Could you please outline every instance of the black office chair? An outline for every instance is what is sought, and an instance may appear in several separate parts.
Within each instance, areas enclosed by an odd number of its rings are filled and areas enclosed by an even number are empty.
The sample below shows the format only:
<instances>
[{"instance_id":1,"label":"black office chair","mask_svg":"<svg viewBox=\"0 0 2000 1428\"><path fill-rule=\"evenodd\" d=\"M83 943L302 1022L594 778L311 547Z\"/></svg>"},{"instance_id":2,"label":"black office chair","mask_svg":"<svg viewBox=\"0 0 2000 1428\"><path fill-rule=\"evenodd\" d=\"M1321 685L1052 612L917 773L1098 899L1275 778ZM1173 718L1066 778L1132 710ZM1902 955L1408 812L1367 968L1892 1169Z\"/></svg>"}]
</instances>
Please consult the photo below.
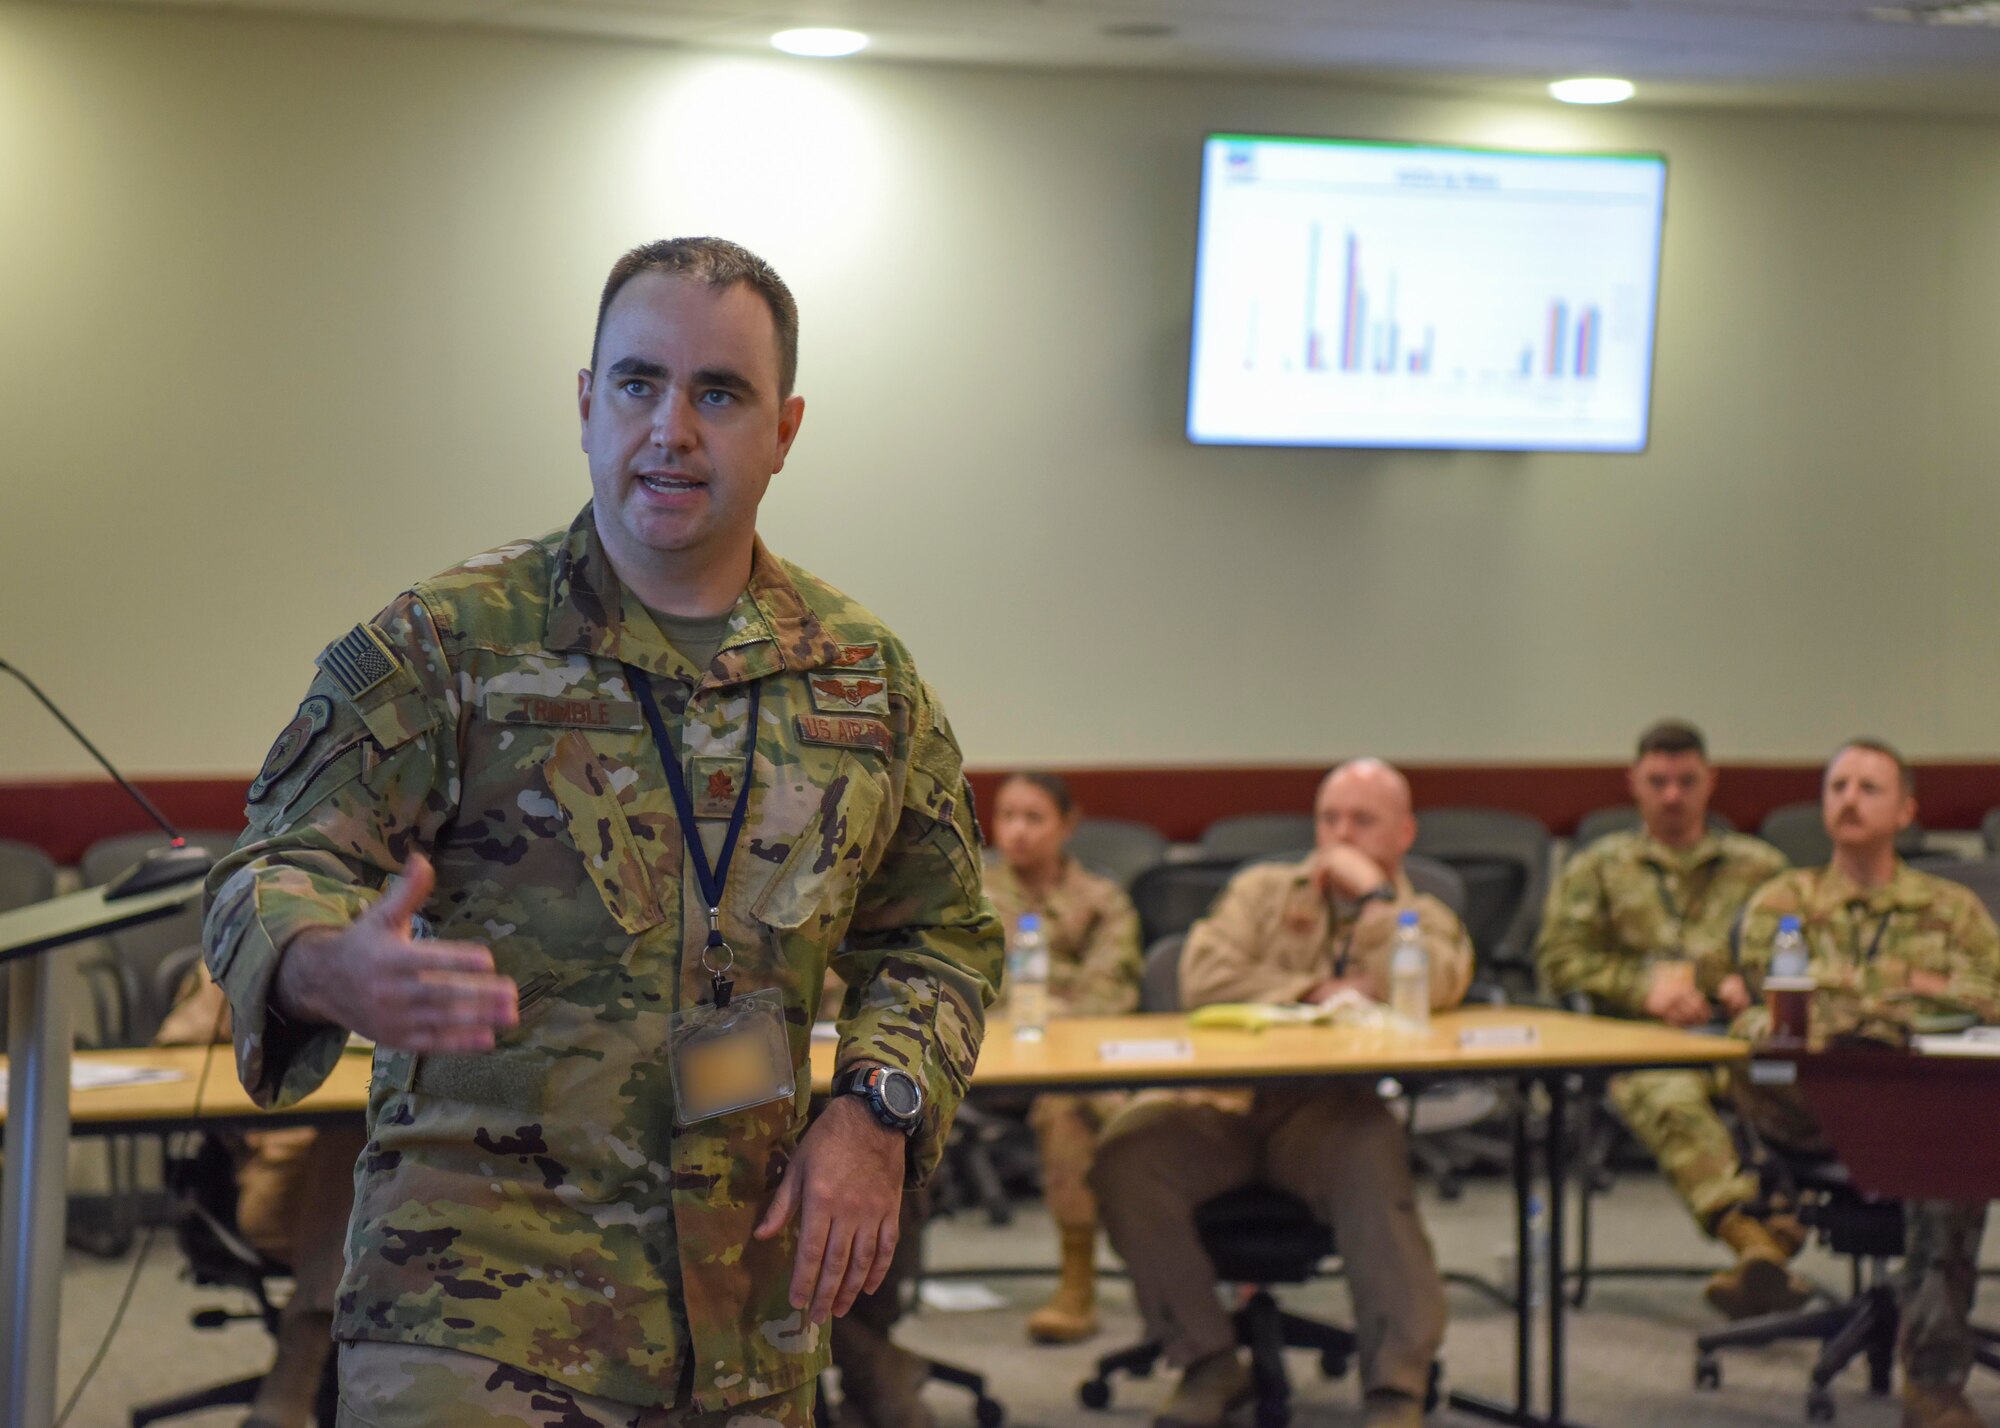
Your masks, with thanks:
<instances>
[{"instance_id":1,"label":"black office chair","mask_svg":"<svg viewBox=\"0 0 2000 1428\"><path fill-rule=\"evenodd\" d=\"M1315 840L1315 822L1312 815L1296 813L1256 813L1231 816L1216 820L1203 831L1199 843L1203 859L1249 861L1312 846Z\"/></svg>"},{"instance_id":2,"label":"black office chair","mask_svg":"<svg viewBox=\"0 0 2000 1428\"><path fill-rule=\"evenodd\" d=\"M1758 836L1779 849L1793 866L1802 868L1823 866L1831 859L1832 843L1825 829L1822 807L1818 801L1805 801L1779 806L1766 815L1758 830ZM1898 856L1907 859L1920 856L1925 852L1925 829L1914 822L1896 835L1895 845Z\"/></svg>"},{"instance_id":3,"label":"black office chair","mask_svg":"<svg viewBox=\"0 0 2000 1428\"><path fill-rule=\"evenodd\" d=\"M1987 813L1981 823L1981 834L1984 845L1989 854L2000 855L2000 808L1995 808Z\"/></svg>"},{"instance_id":4,"label":"black office chair","mask_svg":"<svg viewBox=\"0 0 2000 1428\"><path fill-rule=\"evenodd\" d=\"M1080 820L1067 845L1067 852L1085 867L1127 888L1141 872L1164 861L1169 845L1166 836L1150 825L1128 820L1085 817Z\"/></svg>"},{"instance_id":5,"label":"black office chair","mask_svg":"<svg viewBox=\"0 0 2000 1428\"><path fill-rule=\"evenodd\" d=\"M198 903L164 918L113 934L109 938L121 980L124 1003L108 1046L148 1046L172 1004L170 987L164 1000L160 993L159 962L168 955L201 941L201 909ZM120 834L99 840L85 850L78 867L85 887L101 886L169 841L162 832ZM227 830L190 830L186 841L220 859L232 849L240 833Z\"/></svg>"},{"instance_id":6,"label":"black office chair","mask_svg":"<svg viewBox=\"0 0 2000 1428\"><path fill-rule=\"evenodd\" d=\"M1186 931L1207 912L1241 865L1236 859L1206 859L1191 862L1159 864L1142 872L1134 880L1129 894L1139 917L1142 942L1149 947L1163 936Z\"/></svg>"},{"instance_id":7,"label":"black office chair","mask_svg":"<svg viewBox=\"0 0 2000 1428\"><path fill-rule=\"evenodd\" d=\"M1583 816L1579 821L1571 843L1571 852L1580 851L1607 835L1637 830L1642 825L1637 806L1626 804L1601 808ZM1711 811L1706 815L1706 825L1711 832L1732 832L1735 827L1732 821L1718 813Z\"/></svg>"},{"instance_id":8,"label":"black office chair","mask_svg":"<svg viewBox=\"0 0 2000 1428\"><path fill-rule=\"evenodd\" d=\"M1443 808L1421 812L1413 853L1451 865L1466 883L1466 905L1462 916L1477 952L1483 980L1506 985L1515 993L1532 994L1536 981L1532 949L1547 885L1552 841L1546 827L1533 817L1504 810L1479 808Z\"/></svg>"},{"instance_id":9,"label":"black office chair","mask_svg":"<svg viewBox=\"0 0 2000 1428\"><path fill-rule=\"evenodd\" d=\"M1254 1384L1255 1420L1259 1428L1282 1428L1289 1422L1291 1390L1282 1355L1286 1347L1317 1351L1324 1376L1336 1379L1347 1372L1357 1345L1352 1331L1282 1310L1268 1289L1271 1285L1305 1283L1318 1276L1322 1262L1335 1253L1332 1230L1296 1198L1268 1186L1250 1184L1202 1203L1196 1212L1196 1230L1222 1281L1253 1287L1253 1292L1232 1316L1238 1342L1250 1349ZM1112 1399L1111 1375L1151 1376L1165 1350L1159 1340L1148 1340L1098 1358L1093 1376L1078 1387L1079 1402L1088 1409L1107 1409ZM1142 969L1141 1012L1179 1011L1178 969L1185 936L1172 934L1149 945ZM1434 1367L1427 1408L1436 1405L1441 1379Z\"/></svg>"},{"instance_id":10,"label":"black office chair","mask_svg":"<svg viewBox=\"0 0 2000 1428\"><path fill-rule=\"evenodd\" d=\"M57 868L52 859L39 848L11 840L0 840L0 912L15 910L54 897L57 883ZM8 1033L8 986L11 979L5 966L0 964L0 1054L5 1052Z\"/></svg>"},{"instance_id":11,"label":"black office chair","mask_svg":"<svg viewBox=\"0 0 2000 1428\"><path fill-rule=\"evenodd\" d=\"M282 1304L273 1300L273 1287L291 1276L289 1268L256 1250L236 1230L237 1191L234 1159L225 1141L212 1135L196 1135L190 1153L168 1162L168 1181L176 1190L174 1233L187 1263L187 1273L194 1283L242 1291L253 1303L247 1311L210 1306L196 1310L190 1318L197 1329L209 1330L247 1319L258 1319L275 1342ZM249 1405L263 1379L260 1373L136 1406L129 1413L130 1428L217 1408ZM333 1428L337 1406L337 1355L328 1355L313 1414L320 1428Z\"/></svg>"},{"instance_id":12,"label":"black office chair","mask_svg":"<svg viewBox=\"0 0 2000 1428\"><path fill-rule=\"evenodd\" d=\"M1898 1317L1896 1293L1888 1261L1904 1254L1904 1217L1901 1202L1874 1198L1854 1187L1839 1162L1777 1151L1773 1157L1798 1195L1800 1220L1836 1253L1851 1258L1853 1291L1845 1303L1754 1318L1698 1335L1693 1382L1698 1389L1717 1389L1722 1382L1718 1350L1801 1340L1820 1342L1822 1348L1810 1376L1805 1416L1813 1422L1832 1422L1836 1412L1830 1384L1855 1358L1866 1356L1870 1392L1879 1396L1890 1392L1895 1357Z\"/></svg>"}]
</instances>

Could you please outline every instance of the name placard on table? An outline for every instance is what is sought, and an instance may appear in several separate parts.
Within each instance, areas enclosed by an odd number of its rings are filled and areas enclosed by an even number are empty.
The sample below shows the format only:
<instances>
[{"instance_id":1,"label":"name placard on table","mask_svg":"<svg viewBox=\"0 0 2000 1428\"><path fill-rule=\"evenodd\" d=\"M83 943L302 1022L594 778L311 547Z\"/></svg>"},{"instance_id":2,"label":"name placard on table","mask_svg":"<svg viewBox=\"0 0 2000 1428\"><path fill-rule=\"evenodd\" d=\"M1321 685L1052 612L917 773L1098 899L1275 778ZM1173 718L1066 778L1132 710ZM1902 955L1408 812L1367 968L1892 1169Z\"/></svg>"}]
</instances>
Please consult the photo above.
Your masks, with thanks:
<instances>
[{"instance_id":1,"label":"name placard on table","mask_svg":"<svg viewBox=\"0 0 2000 1428\"><path fill-rule=\"evenodd\" d=\"M1194 1053L1191 1041L1185 1038L1135 1038L1101 1041L1098 1046L1099 1059L1106 1064L1122 1064L1176 1062L1193 1061Z\"/></svg>"}]
</instances>

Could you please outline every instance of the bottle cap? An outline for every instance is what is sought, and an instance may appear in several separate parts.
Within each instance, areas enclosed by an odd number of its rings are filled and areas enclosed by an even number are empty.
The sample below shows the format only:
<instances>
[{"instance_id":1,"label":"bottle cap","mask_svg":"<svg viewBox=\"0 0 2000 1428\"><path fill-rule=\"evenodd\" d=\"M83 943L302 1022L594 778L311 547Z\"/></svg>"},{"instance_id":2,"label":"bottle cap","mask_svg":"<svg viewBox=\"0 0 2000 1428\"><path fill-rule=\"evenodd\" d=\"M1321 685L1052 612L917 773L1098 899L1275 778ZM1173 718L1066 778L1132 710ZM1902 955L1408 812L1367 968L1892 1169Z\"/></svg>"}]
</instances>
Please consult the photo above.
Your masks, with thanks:
<instances>
[{"instance_id":1,"label":"bottle cap","mask_svg":"<svg viewBox=\"0 0 2000 1428\"><path fill-rule=\"evenodd\" d=\"M1398 928L1409 929L1417 927L1419 923L1419 913L1413 909L1407 909L1398 914Z\"/></svg>"},{"instance_id":2,"label":"bottle cap","mask_svg":"<svg viewBox=\"0 0 2000 1428\"><path fill-rule=\"evenodd\" d=\"M1028 913L1021 916L1018 922L1018 931L1025 934L1030 933L1036 933L1040 931L1040 918L1038 914Z\"/></svg>"},{"instance_id":3,"label":"bottle cap","mask_svg":"<svg viewBox=\"0 0 2000 1428\"><path fill-rule=\"evenodd\" d=\"M1786 915L1781 917L1778 930L1780 934L1787 933L1798 933L1801 928L1801 922L1799 917L1795 915Z\"/></svg>"}]
</instances>

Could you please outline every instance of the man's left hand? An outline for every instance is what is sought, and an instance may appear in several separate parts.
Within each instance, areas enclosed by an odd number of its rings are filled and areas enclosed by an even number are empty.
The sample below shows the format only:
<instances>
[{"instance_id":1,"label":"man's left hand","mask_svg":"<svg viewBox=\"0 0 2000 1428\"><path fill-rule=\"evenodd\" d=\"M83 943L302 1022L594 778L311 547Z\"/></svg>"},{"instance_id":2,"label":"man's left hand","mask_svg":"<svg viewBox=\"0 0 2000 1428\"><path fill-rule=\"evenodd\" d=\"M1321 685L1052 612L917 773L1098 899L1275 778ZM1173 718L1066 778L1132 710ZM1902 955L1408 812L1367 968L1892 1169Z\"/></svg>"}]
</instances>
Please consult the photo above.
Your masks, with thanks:
<instances>
[{"instance_id":1,"label":"man's left hand","mask_svg":"<svg viewBox=\"0 0 2000 1428\"><path fill-rule=\"evenodd\" d=\"M837 1095L806 1132L753 1236L767 1240L780 1232L796 1212L800 1217L800 1235L789 1299L816 1324L847 1312L861 1293L877 1290L888 1271L898 1237L907 1137L882 1125L856 1096Z\"/></svg>"},{"instance_id":2,"label":"man's left hand","mask_svg":"<svg viewBox=\"0 0 2000 1428\"><path fill-rule=\"evenodd\" d=\"M1945 996L1949 992L1950 982L1948 975L1926 970L1913 970L1909 973L1908 984L1911 990L1922 995L1937 997Z\"/></svg>"},{"instance_id":3,"label":"man's left hand","mask_svg":"<svg viewBox=\"0 0 2000 1428\"><path fill-rule=\"evenodd\" d=\"M1740 974L1732 973L1723 979L1717 989L1716 998L1731 1018L1739 1015L1750 1006L1750 997L1745 980Z\"/></svg>"}]
</instances>

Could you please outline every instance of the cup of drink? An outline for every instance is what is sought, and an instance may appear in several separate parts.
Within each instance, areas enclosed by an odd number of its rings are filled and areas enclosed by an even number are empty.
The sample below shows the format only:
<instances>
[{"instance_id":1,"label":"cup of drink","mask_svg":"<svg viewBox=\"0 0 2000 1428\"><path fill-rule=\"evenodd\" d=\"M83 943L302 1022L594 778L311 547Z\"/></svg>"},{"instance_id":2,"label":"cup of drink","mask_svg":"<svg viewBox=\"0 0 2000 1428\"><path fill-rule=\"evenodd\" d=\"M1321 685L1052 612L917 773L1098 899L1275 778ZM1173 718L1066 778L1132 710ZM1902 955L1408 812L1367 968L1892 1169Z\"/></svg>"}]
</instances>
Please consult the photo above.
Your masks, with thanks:
<instances>
[{"instance_id":1,"label":"cup of drink","mask_svg":"<svg viewBox=\"0 0 2000 1428\"><path fill-rule=\"evenodd\" d=\"M1765 1003L1770 1016L1770 1043L1775 1046L1802 1047L1807 1044L1810 1022L1810 1012L1816 981L1810 976L1773 977L1766 978L1763 986Z\"/></svg>"}]
</instances>

